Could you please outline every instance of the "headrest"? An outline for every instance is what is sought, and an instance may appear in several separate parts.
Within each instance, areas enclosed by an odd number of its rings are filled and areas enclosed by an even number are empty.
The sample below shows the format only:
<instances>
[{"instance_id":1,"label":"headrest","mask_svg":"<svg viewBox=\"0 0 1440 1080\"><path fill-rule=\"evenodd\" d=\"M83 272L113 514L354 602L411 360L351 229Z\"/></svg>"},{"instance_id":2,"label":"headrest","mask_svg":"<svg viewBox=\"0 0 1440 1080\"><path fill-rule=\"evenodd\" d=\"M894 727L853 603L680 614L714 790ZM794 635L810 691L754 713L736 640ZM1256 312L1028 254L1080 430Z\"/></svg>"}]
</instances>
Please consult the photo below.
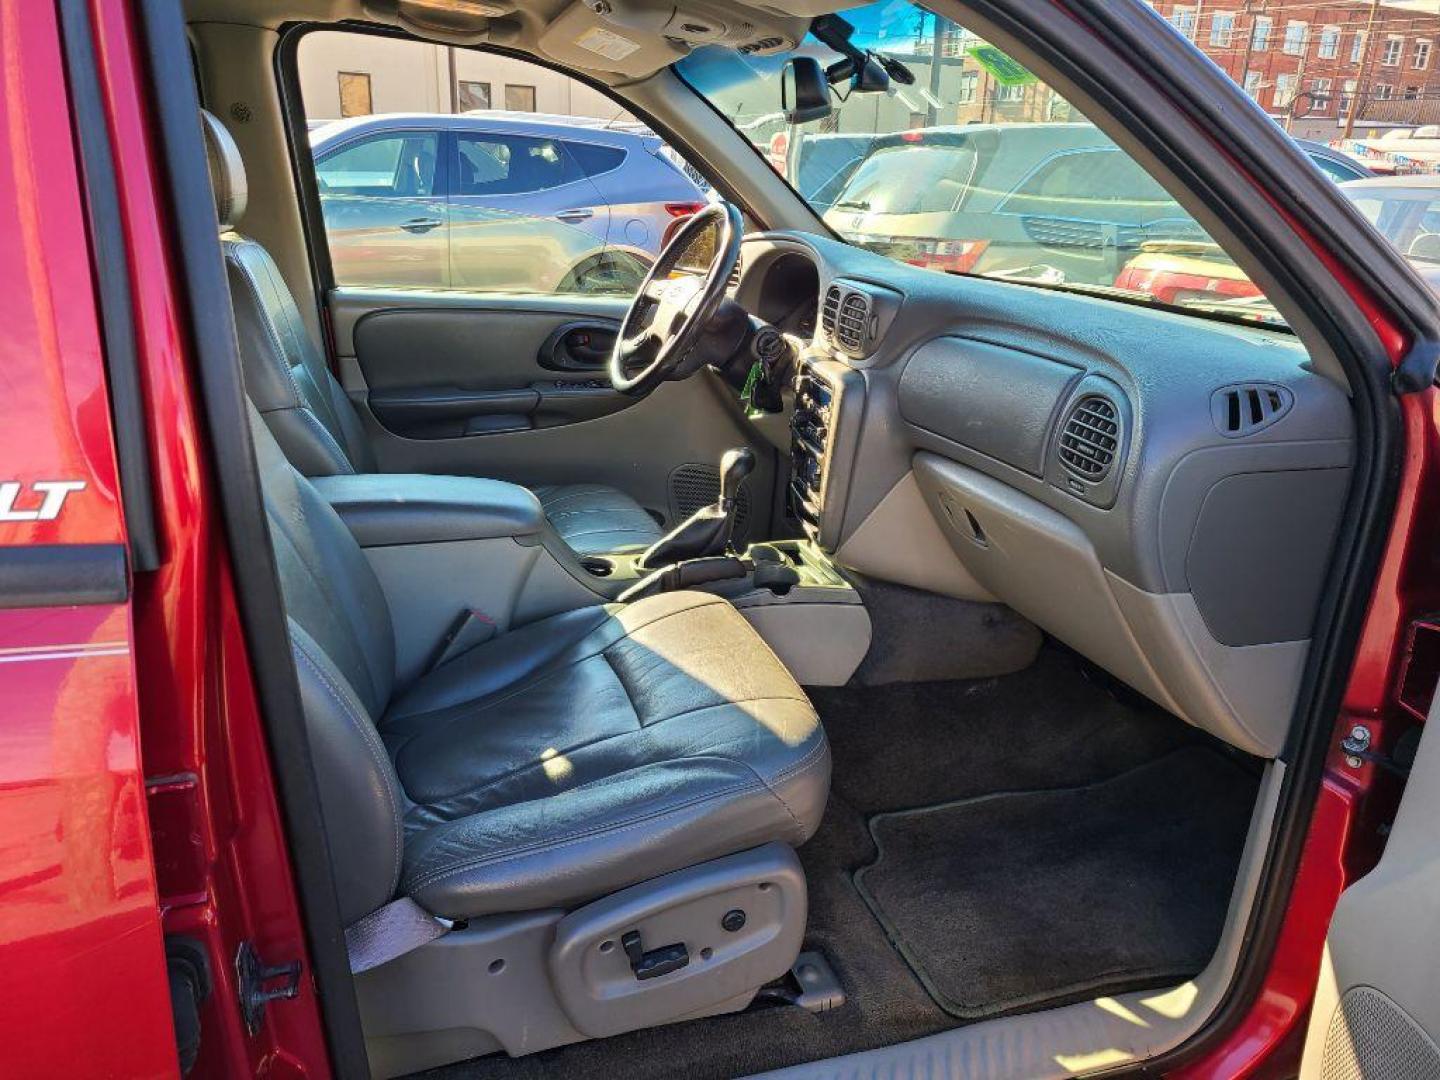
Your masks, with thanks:
<instances>
[{"instance_id":1,"label":"headrest","mask_svg":"<svg viewBox=\"0 0 1440 1080\"><path fill-rule=\"evenodd\" d=\"M218 222L221 232L233 229L245 211L248 191L244 164L234 139L217 117L205 110L201 110L208 168L212 185Z\"/></svg>"}]
</instances>

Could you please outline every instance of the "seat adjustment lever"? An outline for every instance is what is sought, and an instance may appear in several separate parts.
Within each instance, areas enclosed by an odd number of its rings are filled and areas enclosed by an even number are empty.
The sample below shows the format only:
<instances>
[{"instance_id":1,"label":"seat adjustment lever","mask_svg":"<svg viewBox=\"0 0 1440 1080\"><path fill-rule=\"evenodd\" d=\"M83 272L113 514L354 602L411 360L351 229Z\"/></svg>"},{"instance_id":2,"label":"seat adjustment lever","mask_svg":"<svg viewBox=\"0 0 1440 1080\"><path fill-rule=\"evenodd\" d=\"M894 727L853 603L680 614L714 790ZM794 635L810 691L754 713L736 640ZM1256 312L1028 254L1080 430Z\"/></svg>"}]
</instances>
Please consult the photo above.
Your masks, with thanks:
<instances>
[{"instance_id":1,"label":"seat adjustment lever","mask_svg":"<svg viewBox=\"0 0 1440 1080\"><path fill-rule=\"evenodd\" d=\"M688 952L683 942L659 947L648 952L644 950L639 930L631 930L621 936L621 944L629 960L631 969L636 979L641 981L662 976L685 967L689 961Z\"/></svg>"}]
</instances>

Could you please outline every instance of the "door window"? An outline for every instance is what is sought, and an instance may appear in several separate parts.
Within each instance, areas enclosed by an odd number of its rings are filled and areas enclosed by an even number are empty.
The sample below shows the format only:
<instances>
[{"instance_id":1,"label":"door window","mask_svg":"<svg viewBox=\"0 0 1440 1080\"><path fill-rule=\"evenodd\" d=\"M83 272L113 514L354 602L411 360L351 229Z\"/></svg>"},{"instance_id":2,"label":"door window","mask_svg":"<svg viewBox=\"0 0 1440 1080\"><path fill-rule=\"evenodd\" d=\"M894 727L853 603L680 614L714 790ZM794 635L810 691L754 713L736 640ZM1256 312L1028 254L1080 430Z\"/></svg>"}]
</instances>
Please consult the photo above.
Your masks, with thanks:
<instances>
[{"instance_id":1,"label":"door window","mask_svg":"<svg viewBox=\"0 0 1440 1080\"><path fill-rule=\"evenodd\" d=\"M368 138L346 146L319 159L316 168L321 193L379 197L400 197L427 196L433 194L438 152L437 134L410 133Z\"/></svg>"},{"instance_id":2,"label":"door window","mask_svg":"<svg viewBox=\"0 0 1440 1080\"><path fill-rule=\"evenodd\" d=\"M632 295L679 218L707 203L709 186L659 137L607 95L554 70L521 59L470 49L347 31L321 30L304 35L297 52L297 69L325 227L324 238L337 285L445 288L492 292ZM363 88L349 80L363 69Z\"/></svg>"}]
</instances>

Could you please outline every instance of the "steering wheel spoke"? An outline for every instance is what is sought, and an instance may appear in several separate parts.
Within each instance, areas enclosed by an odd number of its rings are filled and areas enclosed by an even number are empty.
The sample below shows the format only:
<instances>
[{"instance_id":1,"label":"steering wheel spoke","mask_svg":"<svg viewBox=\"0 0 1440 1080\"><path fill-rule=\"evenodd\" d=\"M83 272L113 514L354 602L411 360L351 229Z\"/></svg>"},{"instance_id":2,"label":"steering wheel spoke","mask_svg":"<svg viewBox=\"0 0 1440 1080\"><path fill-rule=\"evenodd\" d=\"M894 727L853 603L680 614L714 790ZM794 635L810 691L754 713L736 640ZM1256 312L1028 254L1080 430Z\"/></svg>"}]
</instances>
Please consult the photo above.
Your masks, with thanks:
<instances>
[{"instance_id":1,"label":"steering wheel spoke","mask_svg":"<svg viewBox=\"0 0 1440 1080\"><path fill-rule=\"evenodd\" d=\"M631 336L618 339L616 348L622 359L627 363L654 345L657 339L652 326L645 326L638 332Z\"/></svg>"}]
</instances>

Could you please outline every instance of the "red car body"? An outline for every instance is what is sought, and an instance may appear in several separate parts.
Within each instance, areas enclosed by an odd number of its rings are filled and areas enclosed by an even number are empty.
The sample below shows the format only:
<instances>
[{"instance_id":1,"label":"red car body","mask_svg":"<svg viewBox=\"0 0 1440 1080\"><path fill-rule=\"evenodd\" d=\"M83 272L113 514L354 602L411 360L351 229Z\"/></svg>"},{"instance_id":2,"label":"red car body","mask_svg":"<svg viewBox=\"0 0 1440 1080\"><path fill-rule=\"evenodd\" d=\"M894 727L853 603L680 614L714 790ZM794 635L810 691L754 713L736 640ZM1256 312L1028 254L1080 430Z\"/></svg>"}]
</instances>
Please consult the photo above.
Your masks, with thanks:
<instances>
[{"instance_id":1,"label":"red car body","mask_svg":"<svg viewBox=\"0 0 1440 1080\"><path fill-rule=\"evenodd\" d=\"M0 662L6 693L0 740L0 951L5 960L0 998L0 1074L8 1076L169 1076L178 1071L164 941L179 936L202 945L215 983L200 1015L205 1035L194 1076L327 1076L331 1068L312 981L303 924L220 523L177 266L142 70L138 16L125 0L92 0L89 11L129 277L128 315L142 398L158 557L155 569L128 569L119 593L82 603L46 601L0 608ZM109 388L94 203L79 162L59 11L47 3L0 4L0 131L7 165L0 171L0 355L7 414L0 441L0 542L10 575L28 559L124 556L129 537ZM1371 798L1382 790L1374 766L1345 767L1336 749L1312 815L1299 871L1260 992L1179 1076L1280 1076L1295 1067L1329 916L1342 889L1374 862ZM1434 388L1401 398L1406 443L1398 509L1336 730L1364 721L1379 738L1388 719L1400 715L1411 624L1440 605L1440 573L1434 563L1440 416ZM252 1036L241 1021L235 959L245 942L269 965L301 964L297 993ZM1390 311L1349 283L1397 362L1407 348ZM64 512L48 513L61 489Z\"/></svg>"}]
</instances>

